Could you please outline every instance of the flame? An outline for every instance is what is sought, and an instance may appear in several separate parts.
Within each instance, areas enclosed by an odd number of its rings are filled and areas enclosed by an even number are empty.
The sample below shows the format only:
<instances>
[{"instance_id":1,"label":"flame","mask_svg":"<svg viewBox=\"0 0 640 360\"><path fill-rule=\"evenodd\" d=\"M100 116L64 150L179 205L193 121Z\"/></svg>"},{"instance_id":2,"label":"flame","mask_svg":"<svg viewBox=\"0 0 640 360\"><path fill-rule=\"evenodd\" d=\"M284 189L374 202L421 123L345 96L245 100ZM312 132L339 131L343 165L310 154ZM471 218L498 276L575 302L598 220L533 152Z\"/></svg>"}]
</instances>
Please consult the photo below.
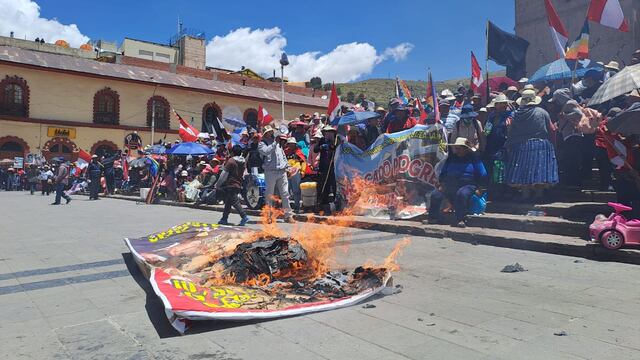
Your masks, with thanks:
<instances>
[{"instance_id":1,"label":"flame","mask_svg":"<svg viewBox=\"0 0 640 360\"><path fill-rule=\"evenodd\" d=\"M382 266L390 271L396 271L400 270L400 266L396 262L396 258L401 255L402 249L410 244L411 240L408 238L404 238L396 244L390 254L386 257Z\"/></svg>"}]
</instances>

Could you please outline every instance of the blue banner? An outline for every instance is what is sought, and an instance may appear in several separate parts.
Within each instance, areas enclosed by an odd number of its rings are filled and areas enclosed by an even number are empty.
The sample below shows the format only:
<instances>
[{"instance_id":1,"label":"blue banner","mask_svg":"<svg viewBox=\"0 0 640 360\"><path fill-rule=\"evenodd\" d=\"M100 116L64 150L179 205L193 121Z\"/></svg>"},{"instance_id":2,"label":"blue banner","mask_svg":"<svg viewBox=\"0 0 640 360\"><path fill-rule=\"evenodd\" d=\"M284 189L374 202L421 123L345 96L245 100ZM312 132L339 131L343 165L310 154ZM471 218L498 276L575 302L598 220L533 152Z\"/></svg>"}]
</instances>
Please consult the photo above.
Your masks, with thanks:
<instances>
[{"instance_id":1,"label":"blue banner","mask_svg":"<svg viewBox=\"0 0 640 360\"><path fill-rule=\"evenodd\" d=\"M364 215L377 217L410 218L426 213L425 197L438 185L438 168L445 158L446 141L442 125L418 125L411 129L392 134L382 134L368 149L362 150L349 143L344 143L338 147L335 159L335 168L338 191L356 215Z\"/></svg>"}]
</instances>

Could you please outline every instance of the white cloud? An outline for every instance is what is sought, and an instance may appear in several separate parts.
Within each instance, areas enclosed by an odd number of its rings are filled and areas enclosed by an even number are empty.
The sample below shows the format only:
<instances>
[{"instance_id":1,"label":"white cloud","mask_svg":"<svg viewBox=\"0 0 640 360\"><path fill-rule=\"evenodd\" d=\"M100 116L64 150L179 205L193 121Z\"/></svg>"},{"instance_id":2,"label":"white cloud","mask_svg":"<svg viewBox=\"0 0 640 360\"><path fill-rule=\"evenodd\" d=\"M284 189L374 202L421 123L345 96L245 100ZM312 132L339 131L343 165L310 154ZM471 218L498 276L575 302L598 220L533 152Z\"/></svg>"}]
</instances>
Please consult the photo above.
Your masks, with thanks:
<instances>
[{"instance_id":1,"label":"white cloud","mask_svg":"<svg viewBox=\"0 0 640 360\"><path fill-rule=\"evenodd\" d=\"M324 82L346 82L356 80L364 75L368 74L381 62L391 58L397 61L403 60L413 48L412 44L404 43L392 48L385 49L380 55L373 46L367 43L354 42L339 45L326 54L316 51L311 51L300 54L288 54L290 65L285 68L285 76L294 81L307 81L314 76L320 76ZM223 36L215 36L206 46L207 65L235 70L245 66L259 73L271 74L275 68L279 73L279 59L287 44L287 39L283 36L280 27L262 29L240 28L234 30Z\"/></svg>"},{"instance_id":2,"label":"white cloud","mask_svg":"<svg viewBox=\"0 0 640 360\"><path fill-rule=\"evenodd\" d=\"M87 36L83 35L75 24L63 25L55 19L45 19L40 16L40 8L38 4L30 0L0 0L0 14L2 14L2 21L0 21L0 35L7 36L13 31L15 37L23 39L33 40L37 37L44 38L47 42L52 43L60 39L67 41L72 47L77 47L85 43L90 39Z\"/></svg>"},{"instance_id":3,"label":"white cloud","mask_svg":"<svg viewBox=\"0 0 640 360\"><path fill-rule=\"evenodd\" d=\"M392 58L397 62L405 59L412 50L413 50L414 46L413 44L405 42L398 45L394 47L385 49L382 56L385 58Z\"/></svg>"}]
</instances>

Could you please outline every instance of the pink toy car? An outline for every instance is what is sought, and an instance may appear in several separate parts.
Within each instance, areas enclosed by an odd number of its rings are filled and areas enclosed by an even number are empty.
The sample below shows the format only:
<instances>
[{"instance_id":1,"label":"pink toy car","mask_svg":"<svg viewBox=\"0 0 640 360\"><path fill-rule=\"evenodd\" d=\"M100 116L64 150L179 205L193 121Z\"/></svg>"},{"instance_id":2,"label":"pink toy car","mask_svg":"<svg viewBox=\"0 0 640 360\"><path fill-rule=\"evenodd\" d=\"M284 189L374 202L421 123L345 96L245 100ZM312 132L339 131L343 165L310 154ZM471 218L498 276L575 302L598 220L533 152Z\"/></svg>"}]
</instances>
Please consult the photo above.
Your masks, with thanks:
<instances>
[{"instance_id":1,"label":"pink toy car","mask_svg":"<svg viewBox=\"0 0 640 360\"><path fill-rule=\"evenodd\" d=\"M624 245L640 245L640 220L627 220L621 213L625 211L629 211L633 208L617 203L610 202L607 204L615 210L608 218L604 215L600 214L596 216L593 223L589 226L590 240L595 243L599 242L606 248L615 250L620 248Z\"/></svg>"}]
</instances>

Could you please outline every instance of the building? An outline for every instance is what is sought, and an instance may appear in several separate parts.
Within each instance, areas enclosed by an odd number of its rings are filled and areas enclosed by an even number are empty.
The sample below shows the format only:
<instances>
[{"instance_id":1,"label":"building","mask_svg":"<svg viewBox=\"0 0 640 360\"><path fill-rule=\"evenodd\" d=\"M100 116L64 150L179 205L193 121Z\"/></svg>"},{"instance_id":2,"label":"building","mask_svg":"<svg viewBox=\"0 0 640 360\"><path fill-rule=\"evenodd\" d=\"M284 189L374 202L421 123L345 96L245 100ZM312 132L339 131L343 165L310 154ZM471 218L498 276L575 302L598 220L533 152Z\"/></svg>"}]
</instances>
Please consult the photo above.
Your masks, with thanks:
<instances>
[{"instance_id":1,"label":"building","mask_svg":"<svg viewBox=\"0 0 640 360\"><path fill-rule=\"evenodd\" d=\"M595 61L601 61L607 63L612 60L619 62L621 66L630 61L632 52L640 48L640 26L639 22L640 0L620 0L624 14L630 26L629 32L625 33L590 22L590 58ZM550 33L544 1L515 0L515 28L516 34L530 42L526 60L527 72L530 75L543 65L553 61L557 58L555 50ZM586 0L551 0L569 33L569 42L573 41L578 35L584 23L590 1Z\"/></svg>"},{"instance_id":2,"label":"building","mask_svg":"<svg viewBox=\"0 0 640 360\"><path fill-rule=\"evenodd\" d=\"M199 129L210 132L217 126L216 118L235 117L254 124L257 119L257 109L260 104L276 118L280 119L280 84L249 78L241 74L226 74L197 68L197 54L191 66L126 56L127 51L106 62L75 54L75 49L43 51L36 43L23 44L14 39L0 38L0 159L41 153L47 159L58 155L74 161L80 148L93 153L122 149L126 135L136 131L146 145L152 141L151 123L153 113L155 126L153 140L165 139L170 142L178 138L178 120L172 113L172 108ZM286 87L285 119L292 119L301 113L326 112L327 99L312 97L308 89ZM166 48L139 46L138 50L153 49L153 59ZM182 55L167 52L169 58Z\"/></svg>"},{"instance_id":3,"label":"building","mask_svg":"<svg viewBox=\"0 0 640 360\"><path fill-rule=\"evenodd\" d=\"M127 38L125 38L119 50L122 55L166 63L176 63L178 52L176 48L169 46L152 42Z\"/></svg>"}]
</instances>

